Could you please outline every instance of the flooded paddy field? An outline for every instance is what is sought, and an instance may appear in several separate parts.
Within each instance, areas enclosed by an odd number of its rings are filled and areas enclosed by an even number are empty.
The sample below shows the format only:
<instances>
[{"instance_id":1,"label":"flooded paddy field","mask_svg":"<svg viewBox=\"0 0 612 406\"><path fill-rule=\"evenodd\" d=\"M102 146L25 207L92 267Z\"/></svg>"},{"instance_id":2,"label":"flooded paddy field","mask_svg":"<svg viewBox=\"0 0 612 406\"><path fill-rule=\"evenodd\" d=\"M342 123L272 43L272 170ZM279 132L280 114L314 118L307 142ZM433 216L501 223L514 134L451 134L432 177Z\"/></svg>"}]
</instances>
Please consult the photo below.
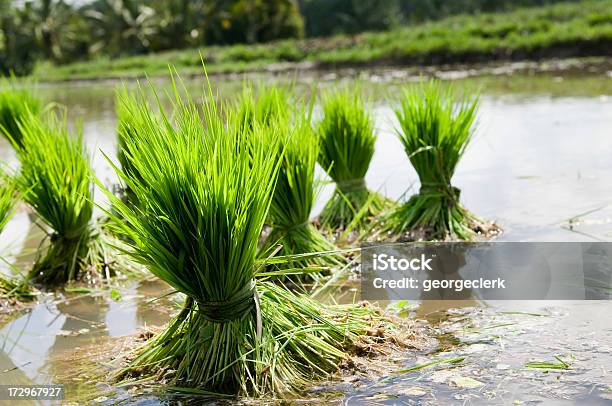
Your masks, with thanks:
<instances>
[{"instance_id":1,"label":"flooded paddy field","mask_svg":"<svg viewBox=\"0 0 612 406\"><path fill-rule=\"evenodd\" d=\"M319 384L297 402L332 402L354 404L609 404L612 400L612 304L608 301L509 301L485 302L463 297L459 301L399 303L388 303L401 315L415 318L430 330L435 340L421 350L409 350L392 359L393 373L340 376L337 381ZM477 135L453 177L466 207L485 218L496 220L503 228L499 241L609 241L612 237L612 77L609 72L555 74L524 74L470 77L453 81L457 89L480 90L482 97ZM162 326L178 309L173 296L155 300L170 288L155 280L119 282L112 290L66 292L57 296L45 296L33 309L5 318L0 326L0 383L63 383L72 400L95 398L99 404L125 402L133 394L122 389L106 387L96 372L109 372L107 351L124 351L130 342L121 337L136 334L144 326ZM353 72L319 74L303 78L292 76L256 77L260 80L296 81L299 88L309 92L314 82L321 88L357 81L372 97L379 137L367 180L369 186L394 199L418 189L417 178L394 132L395 123L393 108L401 83L419 79L391 69L357 75ZM101 150L110 156L115 154L116 126L113 96L115 83L40 84L38 93L46 100L66 105L72 125L81 126L99 178L109 185L116 180ZM1 235L0 253L26 267L44 235L21 208ZM228 96L240 87L242 78L228 78L218 90ZM141 405L173 402L150 393L140 393ZM13 153L4 140L0 140L0 159L16 162ZM314 212L319 211L332 193L333 185L324 186ZM197 88L203 83L189 79L187 86Z\"/></svg>"}]
</instances>

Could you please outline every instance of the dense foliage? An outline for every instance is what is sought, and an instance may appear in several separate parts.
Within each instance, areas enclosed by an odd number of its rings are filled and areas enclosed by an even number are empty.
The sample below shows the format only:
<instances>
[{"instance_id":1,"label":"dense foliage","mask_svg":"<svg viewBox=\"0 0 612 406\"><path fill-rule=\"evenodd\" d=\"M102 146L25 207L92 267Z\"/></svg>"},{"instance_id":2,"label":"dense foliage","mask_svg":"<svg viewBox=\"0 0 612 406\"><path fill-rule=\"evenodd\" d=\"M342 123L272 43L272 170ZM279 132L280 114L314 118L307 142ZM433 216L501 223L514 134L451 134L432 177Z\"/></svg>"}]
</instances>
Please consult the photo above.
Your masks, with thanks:
<instances>
[{"instance_id":1,"label":"dense foliage","mask_svg":"<svg viewBox=\"0 0 612 406\"><path fill-rule=\"evenodd\" d=\"M23 75L28 74L33 69L36 55L36 45L33 37L31 34L27 12L10 8L10 0L0 0L0 75L10 75L8 74Z\"/></svg>"},{"instance_id":2,"label":"dense foliage","mask_svg":"<svg viewBox=\"0 0 612 406\"><path fill-rule=\"evenodd\" d=\"M261 69L274 62L313 62L325 67L351 64L388 63L407 65L433 65L437 64L538 59L555 57L594 56L610 56L612 47L612 0L591 0L578 4L560 4L538 8L522 9L506 13L452 16L439 21L398 28L383 32L370 32L352 36L340 35L329 38L278 41L271 44L212 46L202 50L209 72L231 72ZM61 79L135 76L146 72L151 75L166 74L169 62L184 73L197 73L201 66L200 54L192 49L114 59L101 58L94 61L78 63L57 67L41 66L41 74L46 79Z\"/></svg>"},{"instance_id":3,"label":"dense foliage","mask_svg":"<svg viewBox=\"0 0 612 406\"><path fill-rule=\"evenodd\" d=\"M59 64L94 58L145 54L156 52L221 44L258 43L276 40L344 34L354 35L366 31L395 30L403 26L414 27L416 38L401 32L398 39L368 45L369 52L380 53L387 43L397 43L401 39L401 49L418 47L422 29L416 26L424 22L462 13L477 15L483 12L505 11L520 6L534 6L560 2L557 0L523 0L519 1L465 0L454 1L428 0L390 0L382 2L371 0L229 0L198 1L194 0L153 0L145 2L133 0L98 0L79 2L63 0L28 0L22 1L0 0L0 75L12 71L18 75L30 73L37 59ZM555 18L553 9L551 16L540 16L543 20L525 29L521 28L522 19L504 18L505 26L489 29L487 24L474 24L487 32L485 38L499 44L507 34L523 36L537 36L537 46L548 41L548 35L540 35L538 31L549 31ZM306 42L302 44L285 45L266 51L267 60L301 60L316 52L319 45ZM587 14L591 24L601 28L610 22L610 0L587 1L575 8L572 14ZM237 48L229 52L236 55L222 55L220 59L241 61L263 59L261 52L250 48ZM442 30L435 26L427 26L428 36L436 38L446 31L455 34L456 28L453 22ZM321 45L325 49L356 46L353 41L335 40ZM456 38L465 47L474 48L474 40L470 36ZM209 62L218 62L218 55L208 56ZM582 33L583 38L592 38L592 33Z\"/></svg>"},{"instance_id":4,"label":"dense foliage","mask_svg":"<svg viewBox=\"0 0 612 406\"><path fill-rule=\"evenodd\" d=\"M285 38L294 38L303 36L303 20L296 3L292 0L219 0L202 2L193 0L154 0L147 2L132 0L98 0L83 2L71 2L64 0L28 0L24 2L0 1L0 75L12 72L18 75L31 73L35 59L43 59L58 63L65 63L101 55L113 57L138 54L210 44L253 43Z\"/></svg>"},{"instance_id":5,"label":"dense foliage","mask_svg":"<svg viewBox=\"0 0 612 406\"><path fill-rule=\"evenodd\" d=\"M537 6L562 2L571 2L575 0L419 0L299 0L300 8L304 16L306 35L310 37L325 36L342 33L353 34L366 31L386 30L401 24L418 23L429 20L435 20L452 15L467 13L472 14L510 10L518 7Z\"/></svg>"}]
</instances>

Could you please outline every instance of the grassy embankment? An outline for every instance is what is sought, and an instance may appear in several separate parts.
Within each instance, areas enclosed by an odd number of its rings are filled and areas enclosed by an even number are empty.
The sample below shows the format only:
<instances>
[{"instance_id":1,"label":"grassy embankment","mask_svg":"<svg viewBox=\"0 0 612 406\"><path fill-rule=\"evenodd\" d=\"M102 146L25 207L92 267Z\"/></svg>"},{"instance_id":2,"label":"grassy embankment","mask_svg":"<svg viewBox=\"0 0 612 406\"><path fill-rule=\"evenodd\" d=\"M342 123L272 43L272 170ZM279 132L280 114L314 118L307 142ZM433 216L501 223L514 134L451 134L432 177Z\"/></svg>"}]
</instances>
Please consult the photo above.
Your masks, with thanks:
<instances>
[{"instance_id":1,"label":"grassy embankment","mask_svg":"<svg viewBox=\"0 0 612 406\"><path fill-rule=\"evenodd\" d=\"M365 33L355 36L338 36L320 39L288 40L265 44L200 48L210 73L222 73L263 70L280 63L286 63L275 68L290 68L299 62L311 62L314 67L387 64L410 65L428 65L538 59L557 57L608 56L612 55L612 0L591 0L586 2L521 9L505 13L482 14L477 16L461 15L419 25L402 27L389 32ZM128 77L147 75L166 75L168 64L172 64L182 73L202 72L199 51L192 49L140 56L126 57L114 60L102 59L55 67L43 63L37 67L36 75L42 81Z\"/></svg>"}]
</instances>

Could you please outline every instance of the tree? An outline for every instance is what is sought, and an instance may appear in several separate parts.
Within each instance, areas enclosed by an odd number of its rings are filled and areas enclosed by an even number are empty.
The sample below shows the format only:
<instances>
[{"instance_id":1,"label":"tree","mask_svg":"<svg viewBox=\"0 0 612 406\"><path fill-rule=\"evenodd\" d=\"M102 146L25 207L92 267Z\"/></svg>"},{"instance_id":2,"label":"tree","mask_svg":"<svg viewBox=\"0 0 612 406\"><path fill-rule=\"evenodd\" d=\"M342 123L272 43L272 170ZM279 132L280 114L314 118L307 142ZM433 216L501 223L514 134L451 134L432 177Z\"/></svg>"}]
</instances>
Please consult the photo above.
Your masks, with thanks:
<instances>
[{"instance_id":1,"label":"tree","mask_svg":"<svg viewBox=\"0 0 612 406\"><path fill-rule=\"evenodd\" d=\"M63 0L36 0L26 2L23 11L32 22L37 45L41 52L43 57L54 62L68 62L87 55L88 39L86 23L82 15L70 5Z\"/></svg>"},{"instance_id":2,"label":"tree","mask_svg":"<svg viewBox=\"0 0 612 406\"><path fill-rule=\"evenodd\" d=\"M151 48L154 50L161 50L175 48L179 49L187 46L190 42L191 34L194 28L193 15L193 0L157 0L151 6L154 8L160 32L155 39L151 40Z\"/></svg>"},{"instance_id":3,"label":"tree","mask_svg":"<svg viewBox=\"0 0 612 406\"><path fill-rule=\"evenodd\" d=\"M306 36L323 36L341 33L347 33L354 34L359 32L388 29L400 21L400 5L399 0L387 0L383 1L371 0L301 0L300 6L306 22Z\"/></svg>"},{"instance_id":4,"label":"tree","mask_svg":"<svg viewBox=\"0 0 612 406\"><path fill-rule=\"evenodd\" d=\"M230 19L227 31L230 42L245 42L250 44L278 39L296 37L302 37L304 32L304 23L297 4L294 0L237 0L232 3L229 10Z\"/></svg>"},{"instance_id":5,"label":"tree","mask_svg":"<svg viewBox=\"0 0 612 406\"><path fill-rule=\"evenodd\" d=\"M124 54L137 54L144 53L150 50L151 38L158 33L158 27L155 10L151 7L128 0L98 0L83 10L85 15L89 19L93 40L90 46L90 53L103 53L114 57Z\"/></svg>"},{"instance_id":6,"label":"tree","mask_svg":"<svg viewBox=\"0 0 612 406\"><path fill-rule=\"evenodd\" d=\"M20 75L28 75L33 69L37 54L35 40L31 33L32 25L23 11L12 7L10 0L0 0L0 8L2 12L0 15L0 75L7 75L11 74Z\"/></svg>"}]
</instances>

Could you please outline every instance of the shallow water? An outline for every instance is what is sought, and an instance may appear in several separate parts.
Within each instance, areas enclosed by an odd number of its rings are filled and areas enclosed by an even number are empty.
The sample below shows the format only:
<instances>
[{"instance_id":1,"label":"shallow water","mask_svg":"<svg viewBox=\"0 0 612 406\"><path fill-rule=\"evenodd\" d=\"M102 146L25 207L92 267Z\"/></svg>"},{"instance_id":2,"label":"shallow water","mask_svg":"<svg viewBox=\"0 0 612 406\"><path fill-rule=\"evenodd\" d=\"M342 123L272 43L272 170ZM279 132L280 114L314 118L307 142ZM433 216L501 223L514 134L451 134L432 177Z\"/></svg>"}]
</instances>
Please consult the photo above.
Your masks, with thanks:
<instances>
[{"instance_id":1,"label":"shallow water","mask_svg":"<svg viewBox=\"0 0 612 406\"><path fill-rule=\"evenodd\" d=\"M456 82L456 87L481 88L482 98L478 135L459 166L453 183L462 190L463 203L480 216L495 220L505 228L500 241L587 241L612 239L612 183L608 181L612 168L612 77L602 73L581 75L524 75L470 78ZM485 303L468 300L460 302L427 302L416 304L408 313L428 321L440 339L432 354L407 352L405 360L398 361L398 367L416 365L447 357L465 356L466 360L454 366L440 365L405 374L323 386L325 391L342 391L332 398L355 404L437 403L510 403L515 402L556 404L602 404L612 402L612 327L610 302L507 302ZM160 282L127 282L118 289L122 298L116 302L106 292L45 298L40 305L0 327L0 383L66 383L71 397L83 396L104 388L78 368L92 348L137 331L143 325L163 325L174 308L170 300L148 303L168 289ZM363 89L372 95L379 134L377 149L367 179L369 185L396 199L410 190L417 178L394 134L392 102L398 95L398 86L410 79L400 71L384 70L362 75L350 72L339 75L323 73L298 79L298 86L307 92L314 80L324 88L339 82L351 82L359 75ZM109 185L115 179L100 149L112 157L115 146L115 125L112 83L40 85L39 92L45 98L67 106L72 126L81 125L99 177ZM0 253L19 254L19 263L26 265L40 242L42 232L30 223L28 214L21 208L0 238ZM571 370L550 372L523 368L529 361L555 361L555 354L571 363ZM14 155L4 141L0 139L0 158L14 164ZM227 79L219 90L223 94L231 94L241 82ZM324 187L316 206L319 210L331 193L332 186ZM162 401L148 395L142 401L153 404ZM568 218L580 218L569 231ZM187 87L198 87L202 83L190 79ZM501 314L511 310L522 314Z\"/></svg>"}]
</instances>

